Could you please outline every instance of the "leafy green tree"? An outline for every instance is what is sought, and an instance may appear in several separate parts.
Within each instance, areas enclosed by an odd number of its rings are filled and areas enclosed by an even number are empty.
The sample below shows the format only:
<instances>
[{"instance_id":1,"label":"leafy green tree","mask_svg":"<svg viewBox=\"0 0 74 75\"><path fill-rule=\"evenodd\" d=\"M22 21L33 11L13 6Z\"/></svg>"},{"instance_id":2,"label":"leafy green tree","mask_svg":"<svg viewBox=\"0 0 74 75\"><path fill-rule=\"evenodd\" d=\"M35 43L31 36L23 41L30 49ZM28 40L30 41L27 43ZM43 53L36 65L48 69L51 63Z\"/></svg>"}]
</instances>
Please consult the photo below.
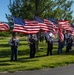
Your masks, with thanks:
<instances>
[{"instance_id":1,"label":"leafy green tree","mask_svg":"<svg viewBox=\"0 0 74 75\"><path fill-rule=\"evenodd\" d=\"M60 19L66 19L70 21L71 23L72 17L72 12L74 11L71 11L71 7L73 3L73 1L71 0L56 0L56 4L59 4L57 5L56 5L56 9L54 10L55 18ZM56 13L56 14L55 15L55 13Z\"/></svg>"},{"instance_id":2,"label":"leafy green tree","mask_svg":"<svg viewBox=\"0 0 74 75\"><path fill-rule=\"evenodd\" d=\"M13 23L12 19L13 20L12 16L21 17L19 18L28 19L33 19L34 15L37 16L41 17L42 18L46 18L46 19L50 17L51 18L53 18L57 20L62 19L66 19L70 21L71 23L72 19L72 12L74 11L71 11L71 6L73 3L73 1L72 0L68 1L70 0L14 0L12 1L10 0L9 6L8 7L11 13L11 15L7 14L6 15L6 16L8 20L9 23L10 21L10 24L14 24Z\"/></svg>"}]
</instances>

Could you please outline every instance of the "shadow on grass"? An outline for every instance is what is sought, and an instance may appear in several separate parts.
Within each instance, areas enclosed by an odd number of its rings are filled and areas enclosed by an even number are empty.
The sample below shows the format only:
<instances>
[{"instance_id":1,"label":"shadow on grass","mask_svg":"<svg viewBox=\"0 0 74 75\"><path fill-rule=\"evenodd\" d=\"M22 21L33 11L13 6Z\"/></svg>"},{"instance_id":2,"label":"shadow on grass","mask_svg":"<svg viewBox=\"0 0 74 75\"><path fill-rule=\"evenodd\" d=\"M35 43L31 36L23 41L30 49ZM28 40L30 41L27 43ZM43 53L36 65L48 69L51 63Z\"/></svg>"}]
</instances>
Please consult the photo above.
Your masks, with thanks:
<instances>
[{"instance_id":1,"label":"shadow on grass","mask_svg":"<svg viewBox=\"0 0 74 75\"><path fill-rule=\"evenodd\" d=\"M11 64L6 62L2 62L1 61L0 66L8 66L13 64Z\"/></svg>"},{"instance_id":2,"label":"shadow on grass","mask_svg":"<svg viewBox=\"0 0 74 75\"><path fill-rule=\"evenodd\" d=\"M64 55L74 55L74 50L70 50L69 52L66 52L66 50L63 50L62 53L58 54L58 50L57 49L53 51L53 55L61 55L59 54Z\"/></svg>"},{"instance_id":3,"label":"shadow on grass","mask_svg":"<svg viewBox=\"0 0 74 75\"><path fill-rule=\"evenodd\" d=\"M24 50L22 51L23 50L18 51L18 55L28 55L29 53L29 49Z\"/></svg>"},{"instance_id":4,"label":"shadow on grass","mask_svg":"<svg viewBox=\"0 0 74 75\"><path fill-rule=\"evenodd\" d=\"M36 55L35 58L46 57L48 55L44 54L46 55Z\"/></svg>"},{"instance_id":5,"label":"shadow on grass","mask_svg":"<svg viewBox=\"0 0 74 75\"><path fill-rule=\"evenodd\" d=\"M25 58L19 58L17 62L22 62L20 63L27 62L35 62L39 60L33 58L27 57L23 57Z\"/></svg>"},{"instance_id":6,"label":"shadow on grass","mask_svg":"<svg viewBox=\"0 0 74 75\"><path fill-rule=\"evenodd\" d=\"M10 57L11 53L11 50L9 49L7 50L1 50L0 53L0 57L2 58L6 57ZM18 51L18 54L19 56L24 55L28 55L29 53L29 49L24 50L22 51L23 50Z\"/></svg>"},{"instance_id":7,"label":"shadow on grass","mask_svg":"<svg viewBox=\"0 0 74 75\"><path fill-rule=\"evenodd\" d=\"M24 41L24 42L28 40L24 38L23 40L23 38L21 39L20 40L20 41Z\"/></svg>"},{"instance_id":8,"label":"shadow on grass","mask_svg":"<svg viewBox=\"0 0 74 75\"><path fill-rule=\"evenodd\" d=\"M0 47L10 47L10 45L8 44L0 44ZM27 43L19 43L19 46L24 45L24 46L29 44Z\"/></svg>"},{"instance_id":9,"label":"shadow on grass","mask_svg":"<svg viewBox=\"0 0 74 75\"><path fill-rule=\"evenodd\" d=\"M9 47L9 45L7 44L0 44L1 47Z\"/></svg>"},{"instance_id":10,"label":"shadow on grass","mask_svg":"<svg viewBox=\"0 0 74 75\"><path fill-rule=\"evenodd\" d=\"M29 44L25 43L21 43L18 45L22 46L20 45L24 45L24 46Z\"/></svg>"},{"instance_id":11,"label":"shadow on grass","mask_svg":"<svg viewBox=\"0 0 74 75\"><path fill-rule=\"evenodd\" d=\"M18 60L16 61L11 62L10 60L1 60L0 62L0 66L5 66L12 65L13 62L17 62L15 63L20 62L22 63L27 62L34 62L39 61L37 59L26 57L21 57L23 58L18 58ZM12 63L7 63L10 62Z\"/></svg>"},{"instance_id":12,"label":"shadow on grass","mask_svg":"<svg viewBox=\"0 0 74 75\"><path fill-rule=\"evenodd\" d=\"M8 59L4 60L0 60L0 64L4 62L10 62L10 60L6 60Z\"/></svg>"},{"instance_id":13,"label":"shadow on grass","mask_svg":"<svg viewBox=\"0 0 74 75\"><path fill-rule=\"evenodd\" d=\"M10 55L10 50L9 49L7 50L1 50L0 53L0 57L2 58L11 56Z\"/></svg>"},{"instance_id":14,"label":"shadow on grass","mask_svg":"<svg viewBox=\"0 0 74 75\"><path fill-rule=\"evenodd\" d=\"M62 54L64 55L74 55L74 50L70 50L70 51L66 53L66 51Z\"/></svg>"}]
</instances>

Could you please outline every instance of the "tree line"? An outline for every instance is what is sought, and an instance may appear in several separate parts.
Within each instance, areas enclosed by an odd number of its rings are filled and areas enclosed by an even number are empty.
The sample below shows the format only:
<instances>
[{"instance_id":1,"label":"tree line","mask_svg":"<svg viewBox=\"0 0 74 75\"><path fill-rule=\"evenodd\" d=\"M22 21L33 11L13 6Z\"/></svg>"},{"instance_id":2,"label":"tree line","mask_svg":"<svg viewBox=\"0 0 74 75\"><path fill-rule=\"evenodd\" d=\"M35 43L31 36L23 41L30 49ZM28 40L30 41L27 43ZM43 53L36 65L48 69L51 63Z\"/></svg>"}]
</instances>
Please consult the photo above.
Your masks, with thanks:
<instances>
[{"instance_id":1,"label":"tree line","mask_svg":"<svg viewBox=\"0 0 74 75\"><path fill-rule=\"evenodd\" d=\"M42 18L48 19L49 18L54 18L56 20L62 20L60 19L65 20L69 20L70 23L73 23L73 19L72 15L73 11L71 9L72 4L74 3L73 0L12 0L14 1L10 0L9 0L9 4L8 7L11 14L6 14L6 17L8 21L8 25L9 23L10 27L13 27L13 16L19 17L25 19L33 20L34 18L34 16L38 16Z\"/></svg>"}]
</instances>

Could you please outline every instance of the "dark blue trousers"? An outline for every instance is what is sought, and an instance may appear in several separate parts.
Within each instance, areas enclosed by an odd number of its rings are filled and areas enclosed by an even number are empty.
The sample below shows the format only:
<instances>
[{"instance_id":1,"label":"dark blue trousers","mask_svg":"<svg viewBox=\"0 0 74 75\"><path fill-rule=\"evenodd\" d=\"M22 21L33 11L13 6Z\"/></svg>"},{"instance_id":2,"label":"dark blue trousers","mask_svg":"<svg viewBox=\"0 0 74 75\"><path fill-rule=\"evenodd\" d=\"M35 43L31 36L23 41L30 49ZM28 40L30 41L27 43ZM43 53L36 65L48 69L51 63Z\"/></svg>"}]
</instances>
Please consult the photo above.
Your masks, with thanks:
<instances>
[{"instance_id":1,"label":"dark blue trousers","mask_svg":"<svg viewBox=\"0 0 74 75\"><path fill-rule=\"evenodd\" d=\"M63 42L58 41L58 54L62 53L63 43Z\"/></svg>"},{"instance_id":2,"label":"dark blue trousers","mask_svg":"<svg viewBox=\"0 0 74 75\"><path fill-rule=\"evenodd\" d=\"M30 58L34 58L35 56L36 51L36 47L35 43L31 44L30 45Z\"/></svg>"},{"instance_id":3,"label":"dark blue trousers","mask_svg":"<svg viewBox=\"0 0 74 75\"><path fill-rule=\"evenodd\" d=\"M17 52L18 54L17 49L16 47L11 47L11 61L17 61Z\"/></svg>"},{"instance_id":4,"label":"dark blue trousers","mask_svg":"<svg viewBox=\"0 0 74 75\"><path fill-rule=\"evenodd\" d=\"M48 46L47 51L47 57L49 54L50 52L50 55L52 55L53 43L54 42L47 41Z\"/></svg>"}]
</instances>

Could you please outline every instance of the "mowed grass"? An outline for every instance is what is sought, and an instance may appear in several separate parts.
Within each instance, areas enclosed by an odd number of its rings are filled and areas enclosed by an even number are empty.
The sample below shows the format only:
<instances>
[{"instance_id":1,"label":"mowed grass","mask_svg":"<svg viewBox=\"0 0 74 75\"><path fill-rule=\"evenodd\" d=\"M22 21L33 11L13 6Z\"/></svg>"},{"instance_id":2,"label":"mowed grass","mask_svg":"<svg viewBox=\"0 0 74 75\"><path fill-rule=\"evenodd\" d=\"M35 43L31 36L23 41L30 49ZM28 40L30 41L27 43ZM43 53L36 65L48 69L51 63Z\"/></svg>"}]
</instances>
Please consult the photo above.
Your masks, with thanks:
<instances>
[{"instance_id":1,"label":"mowed grass","mask_svg":"<svg viewBox=\"0 0 74 75\"><path fill-rule=\"evenodd\" d=\"M65 48L63 48L63 53L59 55L57 53L57 48L58 48L57 44L54 44L53 51L53 55L52 56L48 55L50 56L46 56L47 50L47 44L46 44L44 40L44 42L40 42L39 44L39 48L36 53L35 58L30 59L29 56L29 46L27 40L27 38L25 37L19 37L20 41L19 47L18 50L18 61L16 62L10 62L10 58L11 54L10 45L9 47L8 42L10 38L11 37L7 37L3 38L0 38L0 72L7 72L5 71L10 72L19 71L32 70L41 69L48 68L52 68L60 66L62 66L74 63L74 49L73 51L74 48L72 48L72 49L69 53L65 53Z\"/></svg>"}]
</instances>

